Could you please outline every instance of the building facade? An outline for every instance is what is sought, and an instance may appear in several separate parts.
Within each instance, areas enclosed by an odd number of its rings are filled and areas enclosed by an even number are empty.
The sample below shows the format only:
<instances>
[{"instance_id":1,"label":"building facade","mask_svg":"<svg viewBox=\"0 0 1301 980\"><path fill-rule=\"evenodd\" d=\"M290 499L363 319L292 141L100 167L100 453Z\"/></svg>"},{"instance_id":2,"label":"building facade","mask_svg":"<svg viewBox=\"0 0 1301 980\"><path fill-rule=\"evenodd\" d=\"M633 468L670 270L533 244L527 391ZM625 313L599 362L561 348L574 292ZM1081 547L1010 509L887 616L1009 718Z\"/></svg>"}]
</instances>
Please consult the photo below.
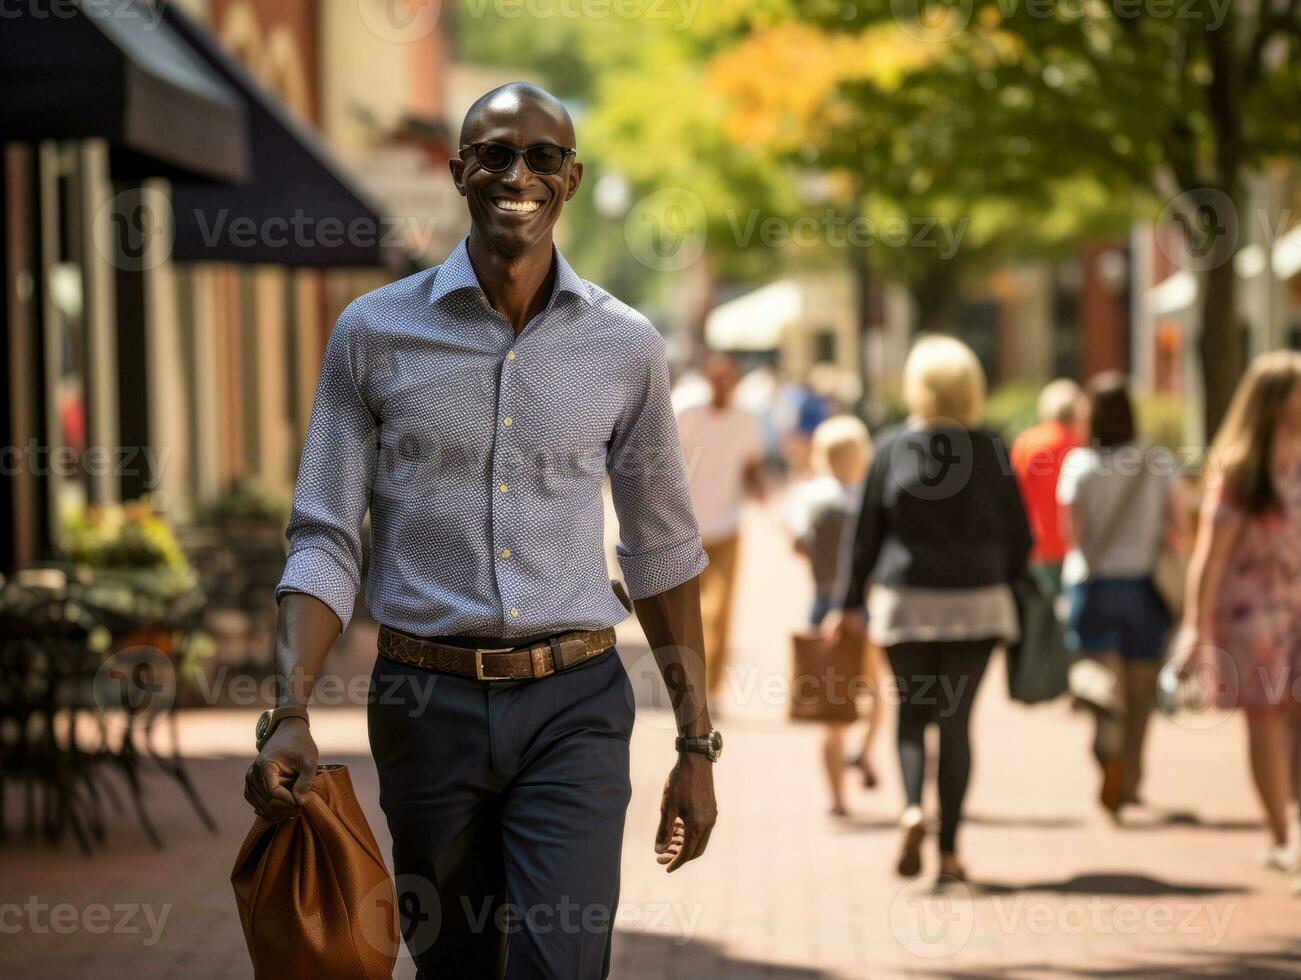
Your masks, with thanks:
<instances>
[{"instance_id":1,"label":"building facade","mask_svg":"<svg viewBox=\"0 0 1301 980\"><path fill-rule=\"evenodd\" d=\"M78 17L21 19L5 27L11 44L25 25L42 48L30 65L10 59L3 70L7 92L26 93L32 103L18 126L4 126L5 300L0 339L7 352L7 394L0 412L9 447L0 510L6 529L0 563L6 571L59 555L61 516L74 509L146 497L178 525L193 521L239 479L253 479L281 498L289 495L325 343L338 314L352 298L414 268L405 258L419 241L410 229L454 233L446 196L433 191L433 215L405 215L423 180L446 182L447 143L441 117L447 48L438 4L412 6L429 22L403 36L384 21L392 4L339 4L310 0L179 0L174 4L72 5ZM134 73L159 86L179 77L189 85L180 94L212 108L213 118L248 140L246 159L231 161L226 174L204 163L215 133L177 124L171 134L122 132L99 121L130 116L98 101L119 97L112 84L84 96L85 115L51 130L38 81L65 46L102 59L106 72ZM352 175L395 147L406 153L405 200ZM307 236L281 258L273 247L286 217L310 219ZM341 248L326 237L330 221L361 214L366 221L348 225ZM215 230L209 249L195 233ZM151 55L133 64L143 44ZM21 88L28 67L34 83Z\"/></svg>"}]
</instances>

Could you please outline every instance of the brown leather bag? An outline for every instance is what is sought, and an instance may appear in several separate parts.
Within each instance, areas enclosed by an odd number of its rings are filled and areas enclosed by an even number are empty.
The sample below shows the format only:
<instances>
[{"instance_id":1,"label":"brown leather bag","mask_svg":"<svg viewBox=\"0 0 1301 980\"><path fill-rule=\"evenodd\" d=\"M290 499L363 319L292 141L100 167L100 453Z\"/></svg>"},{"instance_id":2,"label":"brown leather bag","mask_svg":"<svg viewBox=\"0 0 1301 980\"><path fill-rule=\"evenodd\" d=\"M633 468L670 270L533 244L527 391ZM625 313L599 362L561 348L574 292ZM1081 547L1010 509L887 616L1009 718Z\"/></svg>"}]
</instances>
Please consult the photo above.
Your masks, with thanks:
<instances>
[{"instance_id":1,"label":"brown leather bag","mask_svg":"<svg viewBox=\"0 0 1301 980\"><path fill-rule=\"evenodd\" d=\"M378 846L356 798L345 765L319 765L309 793L297 817L273 824L258 816L240 850L231 878L256 980L390 980L398 949L395 890Z\"/></svg>"},{"instance_id":2,"label":"brown leather bag","mask_svg":"<svg viewBox=\"0 0 1301 980\"><path fill-rule=\"evenodd\" d=\"M825 642L818 631L792 633L792 682L788 717L794 721L853 722L858 716L855 695L862 683L864 649L834 648Z\"/></svg>"}]
</instances>

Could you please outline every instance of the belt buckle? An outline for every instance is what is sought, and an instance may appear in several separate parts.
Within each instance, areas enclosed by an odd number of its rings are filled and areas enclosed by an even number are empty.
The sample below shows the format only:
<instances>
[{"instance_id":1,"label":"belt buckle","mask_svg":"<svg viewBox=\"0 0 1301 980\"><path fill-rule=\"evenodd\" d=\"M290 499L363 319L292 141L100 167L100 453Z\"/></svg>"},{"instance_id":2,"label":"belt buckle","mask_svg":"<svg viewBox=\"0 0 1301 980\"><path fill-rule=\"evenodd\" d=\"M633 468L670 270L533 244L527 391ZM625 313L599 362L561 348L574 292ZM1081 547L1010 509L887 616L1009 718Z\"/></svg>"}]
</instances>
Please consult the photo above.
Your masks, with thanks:
<instances>
[{"instance_id":1,"label":"belt buckle","mask_svg":"<svg viewBox=\"0 0 1301 980\"><path fill-rule=\"evenodd\" d=\"M515 677L484 674L483 655L486 653L503 653L512 651L516 647L506 647L504 648L476 648L475 653L475 667L477 679L485 681L504 680L515 680Z\"/></svg>"}]
</instances>

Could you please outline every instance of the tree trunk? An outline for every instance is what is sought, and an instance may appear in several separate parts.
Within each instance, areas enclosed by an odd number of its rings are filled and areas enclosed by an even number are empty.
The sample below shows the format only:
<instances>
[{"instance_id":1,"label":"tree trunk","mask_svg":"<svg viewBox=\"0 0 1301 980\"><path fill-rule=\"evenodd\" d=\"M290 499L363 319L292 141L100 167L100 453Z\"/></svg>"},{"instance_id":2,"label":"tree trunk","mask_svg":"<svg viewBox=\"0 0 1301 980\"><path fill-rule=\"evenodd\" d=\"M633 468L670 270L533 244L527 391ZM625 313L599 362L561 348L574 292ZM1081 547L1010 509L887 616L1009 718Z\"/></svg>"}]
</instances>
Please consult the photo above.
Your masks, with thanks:
<instances>
[{"instance_id":1,"label":"tree trunk","mask_svg":"<svg viewBox=\"0 0 1301 980\"><path fill-rule=\"evenodd\" d=\"M1245 369L1242 331L1238 322L1236 306L1237 278L1232 257L1208 270L1204 278L1205 295L1201 310L1199 350L1204 381L1204 418L1206 439L1208 443L1214 436L1226 412L1235 388Z\"/></svg>"},{"instance_id":2,"label":"tree trunk","mask_svg":"<svg viewBox=\"0 0 1301 980\"><path fill-rule=\"evenodd\" d=\"M685 321L686 343L680 355L686 364L696 367L702 366L709 353L709 349L706 337L706 323L716 301L718 283L715 273L715 262L707 250L686 272L690 297Z\"/></svg>"}]
</instances>

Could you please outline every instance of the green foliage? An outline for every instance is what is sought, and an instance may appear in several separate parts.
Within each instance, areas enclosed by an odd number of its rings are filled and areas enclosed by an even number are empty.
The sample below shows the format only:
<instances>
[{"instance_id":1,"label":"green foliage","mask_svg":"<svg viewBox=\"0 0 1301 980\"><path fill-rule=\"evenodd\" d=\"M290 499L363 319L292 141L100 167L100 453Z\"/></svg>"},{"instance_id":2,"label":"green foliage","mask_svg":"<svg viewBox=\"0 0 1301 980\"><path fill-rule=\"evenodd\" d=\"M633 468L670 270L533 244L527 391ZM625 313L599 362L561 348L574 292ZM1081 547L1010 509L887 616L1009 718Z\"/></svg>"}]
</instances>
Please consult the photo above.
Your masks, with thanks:
<instances>
[{"instance_id":1,"label":"green foliage","mask_svg":"<svg viewBox=\"0 0 1301 980\"><path fill-rule=\"evenodd\" d=\"M1184 444L1184 405L1181 399L1166 395L1144 393L1134 396L1137 429L1142 437L1153 444L1175 449Z\"/></svg>"},{"instance_id":2,"label":"green foliage","mask_svg":"<svg viewBox=\"0 0 1301 980\"><path fill-rule=\"evenodd\" d=\"M580 195L567 206L563 232L567 253L593 279L640 307L673 285L673 274L638 259L640 242L628 240L649 230L638 204L658 191L672 188L693 205L691 233L702 235L716 275L751 281L773 276L779 269L781 254L737 232L753 220L799 212L788 163L759 148L740 146L725 136L726 104L708 91L707 76L710 59L756 27L790 14L787 0L710 0L693 7L643 5L640 16L525 16L490 5L462 3L456 20L459 50L466 59L516 67L539 80L568 103L579 128L579 157L587 167ZM626 217L602 217L590 203L597 179L609 173L628 180L634 210Z\"/></svg>"},{"instance_id":3,"label":"green foliage","mask_svg":"<svg viewBox=\"0 0 1301 980\"><path fill-rule=\"evenodd\" d=\"M613 4L605 15L527 15L519 8L463 0L456 23L463 57L516 66L553 87L578 112L583 154L598 173L625 175L637 200L669 187L699 200L711 275L741 280L768 279L787 262L851 263L909 287L925 328L943 327L963 278L1009 258L1061 256L1083 239L1122 234L1132 221L1156 217L1178 195L1209 188L1222 192L1241 213L1247 176L1281 158L1301 158L1301 5L1291 0L1185 0L1152 4L984 0L709 0L693 5L633 5L642 16L625 16ZM880 244L846 250L820 238L809 247L777 247L736 230L772 217L787 222L829 210L841 217L940 222L962 230L959 250ZM571 237L635 303L665 287L671 276L636 261L630 230L588 209L570 208ZM1212 429L1226 392L1222 376L1239 360L1231 316L1205 314L1202 329L1208 368L1207 410ZM809 199L802 181L811 172L827 178L822 204ZM1232 299L1232 265L1226 282L1207 282L1210 298Z\"/></svg>"},{"instance_id":4,"label":"green foliage","mask_svg":"<svg viewBox=\"0 0 1301 980\"><path fill-rule=\"evenodd\" d=\"M973 202L994 198L1016 202L1030 224L1046 209L1055 187L1068 178L1092 182L1136 219L1154 218L1168 207L1194 251L1218 250L1224 258L1206 279L1199 348L1205 382L1206 428L1215 430L1244 364L1233 313L1236 282L1229 257L1244 240L1248 178L1284 158L1301 159L1301 5L1291 0L1181 0L1175 3L1070 3L1051 0L939 0L914 6L920 16L909 20L892 0L812 0L801 15L828 31L857 32L887 22L942 49L945 56L911 75L888 102L898 111L890 154L878 153L876 175L916 191L937 188ZM881 92L860 85L858 100L880 112ZM1086 206L1090 219L1106 213Z\"/></svg>"},{"instance_id":5,"label":"green foliage","mask_svg":"<svg viewBox=\"0 0 1301 980\"><path fill-rule=\"evenodd\" d=\"M1037 401L1040 389L1038 385L1027 382L1013 382L995 389L987 398L983 422L984 426L1000 434L1009 445L1023 431L1037 422Z\"/></svg>"},{"instance_id":6,"label":"green foliage","mask_svg":"<svg viewBox=\"0 0 1301 980\"><path fill-rule=\"evenodd\" d=\"M1001 434L1009 445L1022 432L1037 422L1037 402L1040 389L1038 385L1026 382L1013 382L995 389L987 399L983 425ZM1184 406L1181 400L1171 396L1137 392L1133 397L1138 433L1145 441L1174 449L1181 445L1184 427Z\"/></svg>"},{"instance_id":7,"label":"green foliage","mask_svg":"<svg viewBox=\"0 0 1301 980\"><path fill-rule=\"evenodd\" d=\"M67 559L94 569L125 571L152 571L184 573L189 571L188 563L169 525L144 499L119 506L86 508L69 511L62 520Z\"/></svg>"},{"instance_id":8,"label":"green foliage","mask_svg":"<svg viewBox=\"0 0 1301 980\"><path fill-rule=\"evenodd\" d=\"M287 519L289 508L288 502L270 491L257 481L250 478L239 478L231 483L225 492L202 509L199 517L200 523L217 527L225 527L236 524L261 526L282 527Z\"/></svg>"}]
</instances>

